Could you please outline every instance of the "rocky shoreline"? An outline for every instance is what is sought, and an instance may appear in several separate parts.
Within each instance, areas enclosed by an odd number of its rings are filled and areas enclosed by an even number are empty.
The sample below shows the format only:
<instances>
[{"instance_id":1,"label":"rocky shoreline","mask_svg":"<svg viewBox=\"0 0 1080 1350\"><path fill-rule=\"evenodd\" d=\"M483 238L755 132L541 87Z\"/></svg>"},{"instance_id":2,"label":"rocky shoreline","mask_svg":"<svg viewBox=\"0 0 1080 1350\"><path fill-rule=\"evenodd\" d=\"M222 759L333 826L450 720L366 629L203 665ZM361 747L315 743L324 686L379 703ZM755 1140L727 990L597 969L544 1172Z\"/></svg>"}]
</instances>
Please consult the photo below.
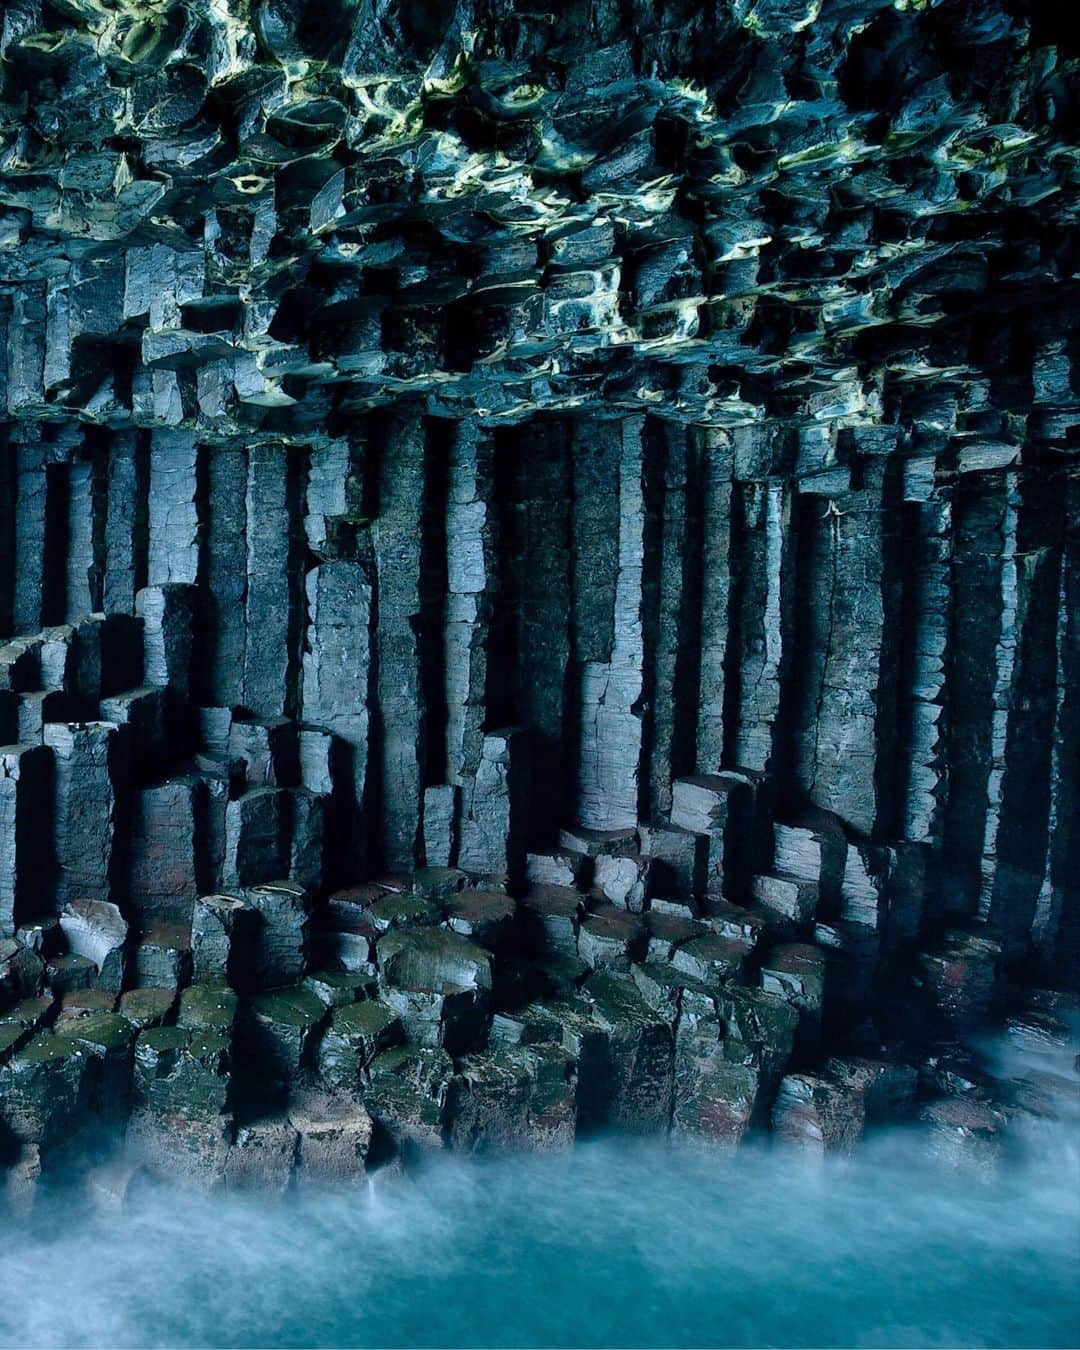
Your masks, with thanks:
<instances>
[{"instance_id":1,"label":"rocky shoreline","mask_svg":"<svg viewBox=\"0 0 1080 1350\"><path fill-rule=\"evenodd\" d=\"M9 0L0 28L0 1163L14 1204L93 1140L122 1140L140 1167L205 1188L351 1179L427 1152L555 1149L599 1131L670 1135L728 1150L763 1131L810 1152L848 1151L877 1123L913 1118L940 1152L996 1157L1015 1122L1051 1109L1039 1087L1000 1080L967 1047L983 1032L1066 1044L1080 980L1080 481L1078 463L1076 48L1055 8L1002 0L485 0L306 3L302 0Z\"/></svg>"},{"instance_id":2,"label":"rocky shoreline","mask_svg":"<svg viewBox=\"0 0 1080 1350\"><path fill-rule=\"evenodd\" d=\"M1006 1044L1061 1054L1075 1038L1076 998L1002 983L1000 943L985 928L951 929L938 944L902 961L911 985L903 1005L890 991L887 1013L905 1027L904 1040L880 1042L868 1017L881 974L878 962L859 971L849 953L810 939L815 927L762 906L655 899L626 907L600 890L535 880L516 901L488 878L480 890L458 869L424 869L334 893L318 905L296 884L278 883L196 900L190 941L159 933L131 948L115 905L72 903L56 923L19 935L30 943L7 955L7 988L21 996L1 1013L0 1111L9 1143L7 1199L26 1213L42 1174L125 1141L125 1160L91 1172L93 1186L119 1197L140 1169L176 1184L283 1191L292 1185L352 1183L386 1165L411 1164L444 1149L484 1153L569 1148L577 1138L605 1131L681 1137L727 1151L769 1129L776 1140L812 1155L850 1152L874 1126L917 1121L929 1150L945 1160L991 1166L1005 1158L1011 1129L1054 1117L1078 1086L1054 1074L1002 1079L964 1040L1002 1017ZM573 865L581 876L605 876L604 860L635 855L564 850L528 858L534 876ZM160 983L121 990L125 960L144 975L152 959ZM78 947L110 951L99 967L80 953L56 954L64 934Z\"/></svg>"}]
</instances>

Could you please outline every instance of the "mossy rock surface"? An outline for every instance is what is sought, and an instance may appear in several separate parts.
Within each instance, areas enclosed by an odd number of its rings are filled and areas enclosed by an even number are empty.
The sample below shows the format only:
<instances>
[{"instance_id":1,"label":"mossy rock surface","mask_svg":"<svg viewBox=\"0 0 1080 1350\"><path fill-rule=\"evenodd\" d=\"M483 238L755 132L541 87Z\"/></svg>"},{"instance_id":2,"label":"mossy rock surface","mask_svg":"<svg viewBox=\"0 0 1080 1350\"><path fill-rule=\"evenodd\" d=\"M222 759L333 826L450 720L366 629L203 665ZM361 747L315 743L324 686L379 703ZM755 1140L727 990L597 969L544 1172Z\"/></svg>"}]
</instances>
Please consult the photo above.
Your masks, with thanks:
<instances>
[{"instance_id":1,"label":"mossy rock surface","mask_svg":"<svg viewBox=\"0 0 1080 1350\"><path fill-rule=\"evenodd\" d=\"M14 1022L0 1023L0 1061L6 1059L19 1043L27 1034L27 1029Z\"/></svg>"},{"instance_id":2,"label":"mossy rock surface","mask_svg":"<svg viewBox=\"0 0 1080 1350\"><path fill-rule=\"evenodd\" d=\"M168 1019L176 1000L176 993L174 989L150 986L127 991L121 996L118 1011L141 1030L161 1024Z\"/></svg>"},{"instance_id":3,"label":"mossy rock surface","mask_svg":"<svg viewBox=\"0 0 1080 1350\"><path fill-rule=\"evenodd\" d=\"M257 1019L271 1024L301 1028L309 1028L317 1024L326 1014L326 1005L309 989L299 986L253 995L249 1003L250 1011Z\"/></svg>"},{"instance_id":4,"label":"mossy rock surface","mask_svg":"<svg viewBox=\"0 0 1080 1350\"><path fill-rule=\"evenodd\" d=\"M352 972L329 970L321 970L307 974L302 983L302 987L314 994L326 1007L336 1007L352 1003L361 996L373 979L365 972Z\"/></svg>"},{"instance_id":5,"label":"mossy rock surface","mask_svg":"<svg viewBox=\"0 0 1080 1350\"><path fill-rule=\"evenodd\" d=\"M401 927L437 924L441 917L441 912L438 907L422 895L406 893L386 893L371 905L366 913L378 931L382 932Z\"/></svg>"},{"instance_id":6,"label":"mossy rock surface","mask_svg":"<svg viewBox=\"0 0 1080 1350\"><path fill-rule=\"evenodd\" d=\"M24 999L5 1010L0 1016L0 1025L14 1024L26 1028L36 1027L43 1023L53 1006L54 1000L49 996L43 995Z\"/></svg>"},{"instance_id":7,"label":"mossy rock surface","mask_svg":"<svg viewBox=\"0 0 1080 1350\"><path fill-rule=\"evenodd\" d=\"M47 1065L83 1056L84 1052L77 1044L63 1037L55 1035L51 1032L42 1032L33 1036L25 1046L17 1052L10 1062L10 1067L15 1070L28 1069L40 1065Z\"/></svg>"},{"instance_id":8,"label":"mossy rock surface","mask_svg":"<svg viewBox=\"0 0 1080 1350\"><path fill-rule=\"evenodd\" d=\"M378 942L378 957L386 979L395 986L408 990L446 994L472 989L491 990L493 979L490 953L460 935L439 927L391 931Z\"/></svg>"},{"instance_id":9,"label":"mossy rock surface","mask_svg":"<svg viewBox=\"0 0 1080 1350\"><path fill-rule=\"evenodd\" d=\"M56 1028L56 1036L76 1043L93 1053L104 1054L123 1052L130 1048L137 1031L130 1021L116 1013L100 1013L64 1020Z\"/></svg>"},{"instance_id":10,"label":"mossy rock surface","mask_svg":"<svg viewBox=\"0 0 1080 1350\"><path fill-rule=\"evenodd\" d=\"M177 1026L160 1026L146 1029L139 1034L136 1046L136 1053L160 1055L171 1052L178 1052L188 1045L190 1037L190 1030Z\"/></svg>"},{"instance_id":11,"label":"mossy rock surface","mask_svg":"<svg viewBox=\"0 0 1080 1350\"><path fill-rule=\"evenodd\" d=\"M179 1026L194 1028L210 1028L227 1032L235 1023L239 1001L235 992L225 984L197 983L182 991L177 1021Z\"/></svg>"}]
</instances>

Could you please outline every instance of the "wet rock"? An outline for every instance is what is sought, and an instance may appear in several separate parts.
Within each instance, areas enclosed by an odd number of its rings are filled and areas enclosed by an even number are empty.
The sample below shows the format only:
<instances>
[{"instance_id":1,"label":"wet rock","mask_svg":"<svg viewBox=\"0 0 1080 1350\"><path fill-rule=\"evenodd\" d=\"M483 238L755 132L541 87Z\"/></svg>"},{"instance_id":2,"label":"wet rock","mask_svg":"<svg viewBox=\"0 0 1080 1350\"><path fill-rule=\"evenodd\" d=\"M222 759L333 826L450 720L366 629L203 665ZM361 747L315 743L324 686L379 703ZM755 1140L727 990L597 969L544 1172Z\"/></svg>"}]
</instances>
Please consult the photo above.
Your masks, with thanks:
<instances>
[{"instance_id":1,"label":"wet rock","mask_svg":"<svg viewBox=\"0 0 1080 1350\"><path fill-rule=\"evenodd\" d=\"M192 903L197 893L196 860L204 783L194 775L167 779L138 790L134 795L127 863L127 893L147 922L162 921L184 922L190 917Z\"/></svg>"},{"instance_id":2,"label":"wet rock","mask_svg":"<svg viewBox=\"0 0 1080 1350\"><path fill-rule=\"evenodd\" d=\"M728 1062L719 1043L710 1054L698 1057L682 1056L676 1070L672 1130L675 1135L726 1150L738 1147L753 1123L760 1094L760 1072L755 1066Z\"/></svg>"},{"instance_id":3,"label":"wet rock","mask_svg":"<svg viewBox=\"0 0 1080 1350\"><path fill-rule=\"evenodd\" d=\"M734 1062L750 1062L760 1069L762 1090L767 1101L786 1069L796 1043L799 1014L786 999L764 990L728 984L715 996L715 1008L725 1027L725 1054Z\"/></svg>"},{"instance_id":4,"label":"wet rock","mask_svg":"<svg viewBox=\"0 0 1080 1350\"><path fill-rule=\"evenodd\" d=\"M818 882L814 880L782 875L762 875L753 877L751 895L756 905L797 925L803 925L814 917L819 901Z\"/></svg>"},{"instance_id":5,"label":"wet rock","mask_svg":"<svg viewBox=\"0 0 1080 1350\"><path fill-rule=\"evenodd\" d=\"M60 925L71 953L90 959L97 968L97 980L101 987L118 993L123 985L128 926L116 904L104 901L75 901L68 901L60 917Z\"/></svg>"},{"instance_id":6,"label":"wet rock","mask_svg":"<svg viewBox=\"0 0 1080 1350\"><path fill-rule=\"evenodd\" d=\"M462 1152L502 1153L522 1150L564 1148L573 1144L575 1126L575 1061L570 1054L553 1045L508 1046L462 1059L452 1085L448 1109L450 1118L449 1147Z\"/></svg>"},{"instance_id":7,"label":"wet rock","mask_svg":"<svg viewBox=\"0 0 1080 1350\"><path fill-rule=\"evenodd\" d=\"M821 951L812 945L801 943L779 944L771 950L762 965L760 975L762 989L785 999L799 1014L799 1045L808 1052L813 1054L820 1046L826 982L826 961Z\"/></svg>"},{"instance_id":8,"label":"wet rock","mask_svg":"<svg viewBox=\"0 0 1080 1350\"><path fill-rule=\"evenodd\" d=\"M586 870L586 855L581 852L566 850L558 850L546 853L527 853L525 873L528 883L541 885L550 884L571 888L575 888L583 878Z\"/></svg>"},{"instance_id":9,"label":"wet rock","mask_svg":"<svg viewBox=\"0 0 1080 1350\"><path fill-rule=\"evenodd\" d=\"M645 908L649 882L650 860L641 856L621 856L601 853L594 861L593 884L611 903L622 906L636 913L641 913Z\"/></svg>"},{"instance_id":10,"label":"wet rock","mask_svg":"<svg viewBox=\"0 0 1080 1350\"><path fill-rule=\"evenodd\" d=\"M572 956L577 956L577 939L578 917L582 906L579 894L565 886L542 883L531 886L521 902L523 920L532 930L534 940L540 949Z\"/></svg>"},{"instance_id":11,"label":"wet rock","mask_svg":"<svg viewBox=\"0 0 1080 1350\"><path fill-rule=\"evenodd\" d=\"M135 979L140 986L163 987L177 989L186 980L190 966L190 933L184 925L162 922L153 924L137 942L132 955Z\"/></svg>"},{"instance_id":12,"label":"wet rock","mask_svg":"<svg viewBox=\"0 0 1080 1350\"><path fill-rule=\"evenodd\" d=\"M422 1060L379 1074L400 1108L373 1140L534 1138L535 1055L550 1062L553 1126L661 1128L667 1099L675 1127L731 1143L762 1123L781 1075L794 1069L780 1123L846 1148L844 1119L906 1111L911 1080L896 1038L913 1045L925 1094L999 1103L1011 1121L1049 1109L1043 1081L1005 1067L995 1082L950 1047L1007 1017L1005 1058L1063 1052L1065 1007L1003 994L1026 980L1072 990L1080 967L1076 832L1076 355L1072 334L1071 46L1035 6L744 0L709 6L426 6L264 6L256 34L218 5L185 5L144 21L89 0L19 0L0 32L5 108L0 181L0 1044L5 1073L48 1026L98 1036L114 1014L136 1025L134 1127L160 1167L171 1151L220 1182L232 1138L220 1104L202 1116L147 1106L152 1037L187 1034L151 1081L214 1095L230 1075L193 1052L196 1036L231 1038L231 997L304 1004L299 1027L277 1005L238 1019L235 1095L254 1177L289 1101L352 1006L385 1005ZM445 1054L457 1058L462 1124L443 1114ZM343 1064L399 1052L359 1033ZM46 1010L6 1017L46 988ZM573 1092L558 1055L582 1060ZM87 1044L93 1077L111 1051Z\"/></svg>"},{"instance_id":13,"label":"wet rock","mask_svg":"<svg viewBox=\"0 0 1080 1350\"><path fill-rule=\"evenodd\" d=\"M612 1126L634 1133L661 1133L666 1130L671 1112L674 1049L670 1025L646 1003L629 975L603 972L591 977L585 988L595 1013L606 1034L604 1065L607 1074L609 1095L604 1107L606 1121ZM588 1068L583 1060L580 1070L583 1080Z\"/></svg>"},{"instance_id":14,"label":"wet rock","mask_svg":"<svg viewBox=\"0 0 1080 1350\"><path fill-rule=\"evenodd\" d=\"M288 863L283 813L286 797L281 789L269 787L251 789L228 803L225 809L222 884L230 888L252 887L285 875L288 870Z\"/></svg>"},{"instance_id":15,"label":"wet rock","mask_svg":"<svg viewBox=\"0 0 1080 1350\"><path fill-rule=\"evenodd\" d=\"M509 938L517 904L502 892L470 890L466 889L449 898L445 903L446 923L453 931L471 939L490 950L497 951Z\"/></svg>"},{"instance_id":16,"label":"wet rock","mask_svg":"<svg viewBox=\"0 0 1080 1350\"><path fill-rule=\"evenodd\" d=\"M394 889L384 889L382 893L367 909L366 916L374 933L385 933L395 929L437 924L442 916L442 910L436 903L421 895Z\"/></svg>"},{"instance_id":17,"label":"wet rock","mask_svg":"<svg viewBox=\"0 0 1080 1350\"><path fill-rule=\"evenodd\" d=\"M708 930L705 925L689 917L689 909L681 913L670 913L654 904L645 917L645 922L648 939L645 955L650 962L673 962L674 954L679 947L707 934ZM678 967L689 972L689 967Z\"/></svg>"},{"instance_id":18,"label":"wet rock","mask_svg":"<svg viewBox=\"0 0 1080 1350\"><path fill-rule=\"evenodd\" d=\"M297 987L252 995L247 1007L245 1044L264 1075L287 1082L298 1074L302 1066L313 1065L318 1041L318 1032L326 1015L325 1005L309 990Z\"/></svg>"},{"instance_id":19,"label":"wet rock","mask_svg":"<svg viewBox=\"0 0 1080 1350\"><path fill-rule=\"evenodd\" d=\"M54 1021L58 1024L77 1018L104 1013L111 1013L116 1009L117 995L111 991L95 988L70 992L61 998L59 1010Z\"/></svg>"},{"instance_id":20,"label":"wet rock","mask_svg":"<svg viewBox=\"0 0 1080 1350\"><path fill-rule=\"evenodd\" d=\"M793 1074L785 1077L781 1082L772 1114L772 1126L775 1137L784 1144L796 1148L810 1156L820 1157L827 1153L851 1153L862 1135L865 1119L865 1108L861 1088L844 1077L815 1074Z\"/></svg>"},{"instance_id":21,"label":"wet rock","mask_svg":"<svg viewBox=\"0 0 1080 1350\"><path fill-rule=\"evenodd\" d=\"M41 987L43 975L48 972L41 959L35 952L19 943L6 939L0 942L0 1002L8 1003L36 995Z\"/></svg>"},{"instance_id":22,"label":"wet rock","mask_svg":"<svg viewBox=\"0 0 1080 1350\"><path fill-rule=\"evenodd\" d=\"M371 1062L383 1051L396 1045L404 1039L403 1025L399 1015L392 1007L376 1000L365 1000L334 1008L330 1021L323 1034L318 1048L318 1070L320 1078L328 1088L355 1091Z\"/></svg>"},{"instance_id":23,"label":"wet rock","mask_svg":"<svg viewBox=\"0 0 1080 1350\"><path fill-rule=\"evenodd\" d=\"M937 945L919 957L919 969L931 1001L933 1012L945 1030L957 1034L969 1033L985 1021L999 1004L1004 992L1001 980L1001 946L997 938L989 934L953 930L945 935Z\"/></svg>"},{"instance_id":24,"label":"wet rock","mask_svg":"<svg viewBox=\"0 0 1080 1350\"><path fill-rule=\"evenodd\" d=\"M642 954L646 941L644 927L633 915L612 906L608 906L590 913L581 920L578 931L578 952L582 960L593 967L626 970L634 957Z\"/></svg>"},{"instance_id":25,"label":"wet rock","mask_svg":"<svg viewBox=\"0 0 1080 1350\"><path fill-rule=\"evenodd\" d=\"M140 1030L161 1025L168 1020L176 1001L176 990L169 988L144 987L127 991L121 995L118 1006L119 1013L135 1027Z\"/></svg>"},{"instance_id":26,"label":"wet rock","mask_svg":"<svg viewBox=\"0 0 1080 1350\"><path fill-rule=\"evenodd\" d=\"M654 886L659 894L681 897L697 897L705 893L709 875L710 857L710 840L707 834L667 825L650 825L640 830L642 852L651 859L650 875Z\"/></svg>"},{"instance_id":27,"label":"wet rock","mask_svg":"<svg viewBox=\"0 0 1080 1350\"><path fill-rule=\"evenodd\" d=\"M506 1152L522 1148L528 1138L528 1105L531 1083L527 1063L519 1050L508 1047L483 1054L466 1057L461 1061L451 1086L448 1104L450 1147L463 1152Z\"/></svg>"},{"instance_id":28,"label":"wet rock","mask_svg":"<svg viewBox=\"0 0 1080 1350\"><path fill-rule=\"evenodd\" d=\"M527 755L526 737L519 729L511 728L490 732L483 737L482 750L475 774L463 775L458 863L466 870L478 873L505 872L523 849L519 841L524 829L526 778L523 761Z\"/></svg>"},{"instance_id":29,"label":"wet rock","mask_svg":"<svg viewBox=\"0 0 1080 1350\"><path fill-rule=\"evenodd\" d=\"M297 1184L333 1186L359 1182L364 1178L373 1138L373 1122L362 1105L344 1096L305 1094L302 1098L291 1102L288 1111L289 1123L297 1136L294 1175Z\"/></svg>"},{"instance_id":30,"label":"wet rock","mask_svg":"<svg viewBox=\"0 0 1080 1350\"><path fill-rule=\"evenodd\" d=\"M19 1221L26 1222L32 1218L43 1170L40 1148L34 1144L25 1144L20 1147L18 1155L3 1173L2 1193L9 1212Z\"/></svg>"},{"instance_id":31,"label":"wet rock","mask_svg":"<svg viewBox=\"0 0 1080 1350\"><path fill-rule=\"evenodd\" d=\"M197 896L192 909L191 940L193 977L196 981L228 978L241 987L252 978L257 924L256 911L242 896L223 894Z\"/></svg>"},{"instance_id":32,"label":"wet rock","mask_svg":"<svg viewBox=\"0 0 1080 1350\"><path fill-rule=\"evenodd\" d=\"M389 983L401 989L443 994L455 994L466 990L489 991L492 986L492 961L488 952L457 933L438 928L397 929L380 938L377 949L379 964L384 977Z\"/></svg>"},{"instance_id":33,"label":"wet rock","mask_svg":"<svg viewBox=\"0 0 1080 1350\"><path fill-rule=\"evenodd\" d=\"M90 958L71 953L52 957L46 962L45 971L46 982L55 994L62 995L74 990L86 990L94 986L97 978L97 966Z\"/></svg>"},{"instance_id":34,"label":"wet rock","mask_svg":"<svg viewBox=\"0 0 1080 1350\"><path fill-rule=\"evenodd\" d=\"M178 582L170 582L163 585L153 585L140 590L135 598L134 612L143 624L145 682L151 686L170 689L183 698L189 691L193 620L193 595L191 586Z\"/></svg>"},{"instance_id":35,"label":"wet rock","mask_svg":"<svg viewBox=\"0 0 1080 1350\"><path fill-rule=\"evenodd\" d=\"M671 961L673 966L707 984L714 984L740 976L751 948L745 941L707 933L679 945L672 954Z\"/></svg>"},{"instance_id":36,"label":"wet rock","mask_svg":"<svg viewBox=\"0 0 1080 1350\"><path fill-rule=\"evenodd\" d=\"M227 1037L236 1025L239 1006L238 996L229 986L221 984L195 983L182 991L176 1021L177 1026L194 1030L212 1031Z\"/></svg>"},{"instance_id":37,"label":"wet rock","mask_svg":"<svg viewBox=\"0 0 1080 1350\"><path fill-rule=\"evenodd\" d=\"M265 989L294 983L303 973L306 958L311 906L310 898L303 887L290 882L273 882L250 887L246 892L247 903L262 919L256 930L254 949L254 980L258 988Z\"/></svg>"},{"instance_id":38,"label":"wet rock","mask_svg":"<svg viewBox=\"0 0 1080 1350\"><path fill-rule=\"evenodd\" d=\"M71 900L108 902L117 862L114 854L117 789L126 783L128 743L114 724L96 721L83 723L47 723L43 739L53 752L56 797L55 834L56 861L58 865L57 897L63 901Z\"/></svg>"},{"instance_id":39,"label":"wet rock","mask_svg":"<svg viewBox=\"0 0 1080 1350\"><path fill-rule=\"evenodd\" d=\"M302 981L303 987L310 990L326 1007L336 1007L350 1004L367 995L372 995L377 987L377 975L373 965L369 970L352 972L346 971L326 970L309 972Z\"/></svg>"},{"instance_id":40,"label":"wet rock","mask_svg":"<svg viewBox=\"0 0 1080 1350\"><path fill-rule=\"evenodd\" d=\"M234 1141L228 1151L224 1169L224 1183L229 1190L256 1189L262 1194L283 1194L290 1184L299 1140L297 1130L289 1117L275 1117L237 1124Z\"/></svg>"},{"instance_id":41,"label":"wet rock","mask_svg":"<svg viewBox=\"0 0 1080 1350\"><path fill-rule=\"evenodd\" d=\"M979 1170L994 1169L1003 1158L1005 1119L1003 1113L992 1104L961 1097L951 1097L927 1105L920 1114L920 1120L927 1129L927 1148L936 1159L949 1166L971 1167Z\"/></svg>"},{"instance_id":42,"label":"wet rock","mask_svg":"<svg viewBox=\"0 0 1080 1350\"><path fill-rule=\"evenodd\" d=\"M1069 1024L1050 1013L1037 1010L1029 1010L1008 1016L1005 1022L1005 1035L1010 1044L1023 1051L1038 1053L1068 1047L1073 1038Z\"/></svg>"},{"instance_id":43,"label":"wet rock","mask_svg":"<svg viewBox=\"0 0 1080 1350\"><path fill-rule=\"evenodd\" d=\"M733 904L726 901L713 899L709 905L708 911L701 920L714 932L723 937L744 942L753 950L770 928L769 918L758 909Z\"/></svg>"},{"instance_id":44,"label":"wet rock","mask_svg":"<svg viewBox=\"0 0 1080 1350\"><path fill-rule=\"evenodd\" d=\"M10 935L25 916L33 915L39 907L34 892L41 885L42 873L49 866L48 834L41 829L41 822L50 808L52 765L49 752L39 745L5 746L0 752L0 935Z\"/></svg>"},{"instance_id":45,"label":"wet rock","mask_svg":"<svg viewBox=\"0 0 1080 1350\"><path fill-rule=\"evenodd\" d=\"M41 1030L0 1067L0 1119L15 1138L25 1144L47 1147L56 1144L77 1124L89 1105L89 1055L78 1043Z\"/></svg>"},{"instance_id":46,"label":"wet rock","mask_svg":"<svg viewBox=\"0 0 1080 1350\"><path fill-rule=\"evenodd\" d=\"M136 1038L134 1056L134 1123L140 1115L216 1125L225 1107L229 1085L230 1040L219 1032L176 1026L161 1026L144 1030ZM211 1131L204 1138L217 1140Z\"/></svg>"},{"instance_id":47,"label":"wet rock","mask_svg":"<svg viewBox=\"0 0 1080 1350\"><path fill-rule=\"evenodd\" d=\"M89 1103L106 1124L122 1127L126 1121L130 1105L132 1069L132 1045L137 1030L123 1015L101 1012L74 1018L60 1018L56 1025L55 1035L81 1050L93 1062L88 1065L86 1087Z\"/></svg>"},{"instance_id":48,"label":"wet rock","mask_svg":"<svg viewBox=\"0 0 1080 1350\"><path fill-rule=\"evenodd\" d=\"M736 773L700 774L675 780L672 785L671 824L709 838L709 854L704 888L709 894L721 895L741 890L746 855L745 844L750 816L752 795L747 781Z\"/></svg>"},{"instance_id":49,"label":"wet rock","mask_svg":"<svg viewBox=\"0 0 1080 1350\"><path fill-rule=\"evenodd\" d=\"M370 1114L387 1132L398 1148L405 1150L439 1150L443 1147L447 1103L454 1065L445 1051L402 1046L384 1050L373 1059L368 1068L369 1081L363 1092L363 1102Z\"/></svg>"}]
</instances>

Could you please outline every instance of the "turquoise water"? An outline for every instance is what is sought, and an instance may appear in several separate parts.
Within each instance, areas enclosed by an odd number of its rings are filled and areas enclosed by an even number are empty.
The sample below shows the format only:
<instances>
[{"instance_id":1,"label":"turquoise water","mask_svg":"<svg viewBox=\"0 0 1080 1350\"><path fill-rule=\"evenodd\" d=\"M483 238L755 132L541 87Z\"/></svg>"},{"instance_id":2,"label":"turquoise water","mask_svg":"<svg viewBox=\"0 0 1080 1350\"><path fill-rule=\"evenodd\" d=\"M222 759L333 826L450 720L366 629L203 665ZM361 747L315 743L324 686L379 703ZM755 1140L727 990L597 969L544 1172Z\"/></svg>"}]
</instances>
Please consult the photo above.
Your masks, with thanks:
<instances>
[{"instance_id":1,"label":"turquoise water","mask_svg":"<svg viewBox=\"0 0 1080 1350\"><path fill-rule=\"evenodd\" d=\"M94 1215L70 1199L55 1204L34 1233L7 1227L0 1251L0 1344L12 1346L270 1346L1074 1346L1080 1343L1080 1165L1075 1136L1056 1126L1033 1138L1029 1158L992 1181L923 1164L899 1134L847 1163L809 1168L778 1152L745 1152L730 1160L616 1139L581 1147L568 1156L487 1162L441 1161L413 1178L388 1178L365 1192L271 1202L242 1197L194 1198L146 1189L123 1215Z\"/></svg>"}]
</instances>

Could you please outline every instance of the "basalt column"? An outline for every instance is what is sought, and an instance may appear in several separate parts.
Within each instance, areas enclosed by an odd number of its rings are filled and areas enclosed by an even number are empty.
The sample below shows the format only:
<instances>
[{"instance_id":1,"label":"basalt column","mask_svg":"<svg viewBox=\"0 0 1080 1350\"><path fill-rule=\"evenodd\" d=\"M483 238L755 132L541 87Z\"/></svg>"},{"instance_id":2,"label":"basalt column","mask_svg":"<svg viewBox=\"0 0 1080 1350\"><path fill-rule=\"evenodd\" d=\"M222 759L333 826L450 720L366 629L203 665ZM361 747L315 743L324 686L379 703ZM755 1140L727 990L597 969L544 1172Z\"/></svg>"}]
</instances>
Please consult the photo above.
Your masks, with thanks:
<instances>
[{"instance_id":1,"label":"basalt column","mask_svg":"<svg viewBox=\"0 0 1080 1350\"><path fill-rule=\"evenodd\" d=\"M556 1147L597 1129L691 1133L728 1150L759 1129L814 1151L845 1149L882 1118L920 1118L929 1136L998 1152L1023 1096L955 1047L996 1025L1017 1045L1066 1047L1080 966L1080 526L1075 49L1063 6L900 0L620 0L619 5L193 0L160 6L12 0L0 19L0 1164L22 1186L91 1120L123 1125L141 1164L227 1186L360 1177L367 1162L453 1148Z\"/></svg>"},{"instance_id":2,"label":"basalt column","mask_svg":"<svg viewBox=\"0 0 1080 1350\"><path fill-rule=\"evenodd\" d=\"M419 633L422 509L424 489L426 433L420 413L406 410L391 417L381 429L375 473L377 504L373 535L377 587L374 641L376 711L373 728L374 772L368 786L377 824L377 837L385 863L392 870L412 868L417 859L421 823L423 743Z\"/></svg>"},{"instance_id":3,"label":"basalt column","mask_svg":"<svg viewBox=\"0 0 1080 1350\"><path fill-rule=\"evenodd\" d=\"M645 506L643 479L642 419L632 418L621 422L577 423L574 434L573 593L574 655L578 664L577 794L577 820L594 831L625 829L636 824L642 735L641 699L644 650L643 585Z\"/></svg>"}]
</instances>

